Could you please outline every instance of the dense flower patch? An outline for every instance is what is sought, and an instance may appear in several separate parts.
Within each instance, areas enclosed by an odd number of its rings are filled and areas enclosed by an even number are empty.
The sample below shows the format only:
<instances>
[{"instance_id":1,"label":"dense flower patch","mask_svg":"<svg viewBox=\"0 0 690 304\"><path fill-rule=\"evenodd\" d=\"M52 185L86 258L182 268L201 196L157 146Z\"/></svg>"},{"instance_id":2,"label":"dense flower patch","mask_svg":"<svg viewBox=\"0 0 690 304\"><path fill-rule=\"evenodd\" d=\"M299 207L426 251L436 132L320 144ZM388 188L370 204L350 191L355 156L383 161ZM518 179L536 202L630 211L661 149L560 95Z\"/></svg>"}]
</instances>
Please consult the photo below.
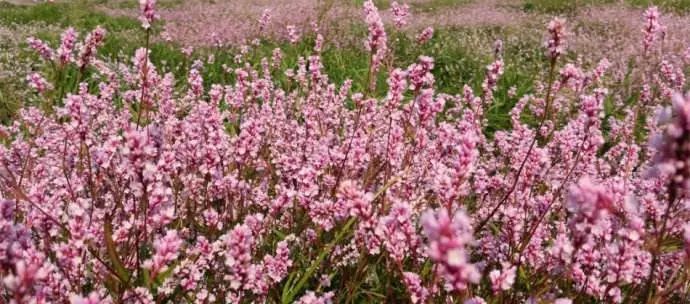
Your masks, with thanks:
<instances>
[{"instance_id":1,"label":"dense flower patch","mask_svg":"<svg viewBox=\"0 0 690 304\"><path fill-rule=\"evenodd\" d=\"M496 59L486 67L484 83L477 92L465 85L462 95L450 95L434 90L434 59L423 56L409 67L391 67L388 37L378 9L371 0L364 3L363 15L369 33L364 46L370 53L369 86L366 92L351 92L351 82L331 83L320 60L324 39L317 31L312 55L300 59L294 69L280 72L281 51L254 67L239 54L229 70L232 82L207 84L200 74L204 63L193 63L185 82L163 73L150 61L149 36L158 17L154 0L141 0L141 18L148 44L136 51L129 63L112 64L98 59L97 50L108 34L100 26L81 39L71 28L64 33L57 49L34 37L27 42L45 61L48 74L32 73L25 79L46 104L41 108L25 107L12 125L0 127L0 301L10 303L325 303L340 302L485 303L658 302L687 300L690 254L690 206L686 197L690 188L690 96L682 94L685 84L683 54L663 53L665 30L656 8L647 9L639 42L646 55L637 59L643 68L636 101L626 102L611 98L605 75L611 63L604 57L592 68L567 59L568 22L556 17L547 26L544 54L547 65L544 78L531 93L520 97L510 113L511 128L488 133L486 115L503 74L502 43L496 43ZM80 85L67 89L49 79L68 68L77 69ZM374 96L377 74L387 72L387 96ZM396 25L403 26L408 15L405 4L392 5ZM418 36L420 44L433 38L431 27ZM288 76L288 84L277 82L278 75Z\"/></svg>"}]
</instances>

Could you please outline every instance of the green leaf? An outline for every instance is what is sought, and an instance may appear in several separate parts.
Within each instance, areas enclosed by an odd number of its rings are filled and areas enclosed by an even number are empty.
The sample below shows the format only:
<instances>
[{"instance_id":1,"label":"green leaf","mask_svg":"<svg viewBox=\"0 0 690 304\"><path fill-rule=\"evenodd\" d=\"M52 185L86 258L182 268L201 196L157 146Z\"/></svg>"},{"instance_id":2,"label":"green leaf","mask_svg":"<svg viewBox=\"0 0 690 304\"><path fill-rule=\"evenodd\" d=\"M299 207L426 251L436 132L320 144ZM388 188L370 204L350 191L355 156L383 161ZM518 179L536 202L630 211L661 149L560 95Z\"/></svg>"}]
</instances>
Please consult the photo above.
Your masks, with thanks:
<instances>
[{"instance_id":1,"label":"green leaf","mask_svg":"<svg viewBox=\"0 0 690 304\"><path fill-rule=\"evenodd\" d=\"M173 274L174 269L178 266L180 262L179 261L175 261L172 265L168 266L166 270L160 273L156 276L155 281L158 285L162 284L169 276Z\"/></svg>"},{"instance_id":2,"label":"green leaf","mask_svg":"<svg viewBox=\"0 0 690 304\"><path fill-rule=\"evenodd\" d=\"M312 276L319 266L322 263L326 256L328 256L337 243L341 241L349 231L356 221L355 217L349 219L347 223L343 227L337 234L334 240L324 247L316 259L312 263L294 287L290 289L286 297L282 298L282 303L285 304L292 303L297 294L300 292L306 283Z\"/></svg>"},{"instance_id":3,"label":"green leaf","mask_svg":"<svg viewBox=\"0 0 690 304\"><path fill-rule=\"evenodd\" d=\"M130 277L128 272L124 266L116 250L114 242L112 238L112 223L107 219L104 223L104 236L106 248L108 255L110 261L115 271L122 282L128 282Z\"/></svg>"},{"instance_id":4,"label":"green leaf","mask_svg":"<svg viewBox=\"0 0 690 304\"><path fill-rule=\"evenodd\" d=\"M151 281L150 274L150 273L149 269L143 269L142 273L142 277L144 285L150 288Z\"/></svg>"},{"instance_id":5,"label":"green leaf","mask_svg":"<svg viewBox=\"0 0 690 304\"><path fill-rule=\"evenodd\" d=\"M292 283L297 274L297 272L291 272L285 284L282 293L281 297L281 301L282 303L286 303L291 289L292 287Z\"/></svg>"}]
</instances>

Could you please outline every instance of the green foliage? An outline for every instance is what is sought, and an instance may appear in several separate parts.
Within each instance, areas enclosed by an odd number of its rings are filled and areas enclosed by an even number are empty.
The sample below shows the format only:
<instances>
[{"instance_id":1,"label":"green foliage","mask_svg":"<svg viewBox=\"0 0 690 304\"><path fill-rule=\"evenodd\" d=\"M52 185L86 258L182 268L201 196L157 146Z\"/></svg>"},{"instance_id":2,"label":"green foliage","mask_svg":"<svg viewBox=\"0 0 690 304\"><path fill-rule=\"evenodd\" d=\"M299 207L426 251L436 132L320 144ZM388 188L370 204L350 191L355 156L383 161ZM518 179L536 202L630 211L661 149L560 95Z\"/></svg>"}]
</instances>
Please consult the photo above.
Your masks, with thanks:
<instances>
[{"instance_id":1,"label":"green foliage","mask_svg":"<svg viewBox=\"0 0 690 304\"><path fill-rule=\"evenodd\" d=\"M522 5L523 10L527 12L539 12L551 14L562 14L571 13L581 8L586 6L606 4L611 3L615 3L615 0L525 0Z\"/></svg>"},{"instance_id":2,"label":"green foliage","mask_svg":"<svg viewBox=\"0 0 690 304\"><path fill-rule=\"evenodd\" d=\"M640 7L647 7L652 5L656 5L663 9L673 11L677 13L686 13L690 12L690 0L627 0L632 5Z\"/></svg>"},{"instance_id":3,"label":"green foliage","mask_svg":"<svg viewBox=\"0 0 690 304\"><path fill-rule=\"evenodd\" d=\"M455 94L462 92L462 84L468 84L478 91L484 76L484 67L493 60L463 43L461 37L471 35L502 36L501 29L452 28L437 30L434 38L427 45L419 46L411 36L391 31L390 45L394 54L392 66L405 67L417 61L420 55L432 56L436 62L433 72L440 92ZM109 31L104 44L98 51L113 62L128 60L137 48L143 45L143 35L136 20L120 17L110 17L93 11L93 6L75 6L71 4L47 5L41 4L33 6L8 6L9 10L2 10L2 21L26 22L37 20L65 25L73 25L79 30L88 30L101 23ZM506 56L511 62L506 65L506 72L496 96L497 101L489 110L487 116L498 129L505 128L509 121L506 112L516 102L507 96L506 89L515 85L520 93L529 90L534 73L525 67L538 63L537 59L521 54L535 45L508 48ZM353 82L353 90L363 92L367 90L369 59L368 53L359 46L336 47L327 43L322 55L325 72L336 83L341 83L350 78ZM307 57L312 53L314 37L308 37L295 45L265 40L252 51L248 61L258 69L262 58L270 58L275 48L280 48L285 56L280 70L295 68L299 57ZM207 86L213 83L228 83L233 81L233 74L225 72L223 65L232 65L237 49L200 48L193 58L207 58L210 54L215 58L214 62L206 64L202 72ZM153 43L151 59L163 72L172 72L178 80L187 77L188 58L182 54L177 45L170 43ZM69 88L77 88L73 71L59 77L53 75L58 81L57 85ZM385 96L387 72L378 74L376 91L370 93L376 96ZM38 36L56 46L59 39L59 33L45 32ZM11 114L20 104L12 102L3 102L1 111ZM283 73L276 73L275 78L286 89L290 84ZM355 26L349 31L361 37L366 36L365 29L360 26ZM3 100L17 100L10 91L1 96ZM54 14L61 10L63 14Z\"/></svg>"},{"instance_id":4,"label":"green foliage","mask_svg":"<svg viewBox=\"0 0 690 304\"><path fill-rule=\"evenodd\" d=\"M615 0L525 0L522 4L522 9L527 12L537 12L551 14L569 14L588 6L611 4L619 2ZM665 10L673 11L677 13L686 13L690 12L690 0L625 0L624 2L634 7L644 8L655 5Z\"/></svg>"},{"instance_id":5,"label":"green foliage","mask_svg":"<svg viewBox=\"0 0 690 304\"><path fill-rule=\"evenodd\" d=\"M441 9L460 5L465 4L472 2L472 0L429 0L431 1L417 2L410 3L411 8L415 11L432 11ZM399 4L400 3L406 2L399 0Z\"/></svg>"},{"instance_id":6,"label":"green foliage","mask_svg":"<svg viewBox=\"0 0 690 304\"><path fill-rule=\"evenodd\" d=\"M373 0L374 4L376 5L379 10L385 10L390 8L390 4L394 1L392 0ZM365 1L366 0L351 0L351 1L354 6L361 7Z\"/></svg>"},{"instance_id":7,"label":"green foliage","mask_svg":"<svg viewBox=\"0 0 690 304\"><path fill-rule=\"evenodd\" d=\"M139 7L139 2L136 0L92 0L92 2L101 5L111 8L128 9L134 9ZM182 4L185 0L158 0L157 3L157 7L162 8L170 8Z\"/></svg>"},{"instance_id":8,"label":"green foliage","mask_svg":"<svg viewBox=\"0 0 690 304\"><path fill-rule=\"evenodd\" d=\"M72 26L80 30L91 29L99 25L111 31L122 31L140 28L140 23L132 18L109 16L94 9L94 2L83 1L77 1L54 3L42 3L34 5L15 5L4 2L0 2L0 24L26 24L40 22L47 24L53 24L65 27Z\"/></svg>"},{"instance_id":9,"label":"green foliage","mask_svg":"<svg viewBox=\"0 0 690 304\"><path fill-rule=\"evenodd\" d=\"M454 94L461 93L465 83L480 93L486 65L494 60L487 53L465 43L467 37L484 37L486 41L510 35L509 28L438 28L432 40L421 46L414 41L414 37L389 29L389 43L393 56L389 66L404 68L415 62L423 55L433 57L435 61L434 75L439 92ZM100 24L108 31L104 44L98 51L112 62L129 61L135 50L144 44L144 35L137 20L125 17L112 17L96 11L96 5L130 7L134 1L107 1L103 0L18 6L0 2L0 24L42 22L64 26L74 26L77 30L85 32ZM488 109L487 116L491 126L489 132L509 127L508 111L517 101L507 95L508 88L515 86L519 94L530 91L533 80L543 63L540 45L522 42L518 45L506 45L504 57L506 61L505 72L495 96L496 102ZM327 41L322 56L324 71L336 83L342 83L348 79L353 80L353 91L367 92L369 55L358 42L362 39L355 39L356 45L336 46ZM315 37L307 37L296 44L272 41L263 41L250 52L248 62L260 71L261 58L270 58L275 47L283 51L283 61L279 71L297 67L298 57L307 58L312 52ZM234 74L226 72L224 66L232 66L238 50L233 48L200 48L194 54L193 59L205 59L212 55L215 59L204 66L202 72L206 86L216 83L226 84L234 81ZM151 44L151 59L161 72L172 72L177 79L186 79L190 59L181 53L179 46L173 43L156 42ZM13 113L20 104L18 96L12 96L12 90L2 90L0 113ZM435 0L428 2L412 4L413 10L433 9L469 2L465 0ZM64 75L45 75L57 81L56 85L76 89L76 71L66 71ZM380 97L386 94L387 66L377 76L377 89L369 94ZM59 43L59 33L45 32L37 36L54 46ZM366 30L360 23L346 30L349 34L358 37L366 37ZM273 77L283 88L290 88L290 83L283 73L276 72ZM384 9L393 1L379 0L380 9ZM166 5L175 5L177 0L165 1ZM21 51L32 57L31 52Z\"/></svg>"}]
</instances>

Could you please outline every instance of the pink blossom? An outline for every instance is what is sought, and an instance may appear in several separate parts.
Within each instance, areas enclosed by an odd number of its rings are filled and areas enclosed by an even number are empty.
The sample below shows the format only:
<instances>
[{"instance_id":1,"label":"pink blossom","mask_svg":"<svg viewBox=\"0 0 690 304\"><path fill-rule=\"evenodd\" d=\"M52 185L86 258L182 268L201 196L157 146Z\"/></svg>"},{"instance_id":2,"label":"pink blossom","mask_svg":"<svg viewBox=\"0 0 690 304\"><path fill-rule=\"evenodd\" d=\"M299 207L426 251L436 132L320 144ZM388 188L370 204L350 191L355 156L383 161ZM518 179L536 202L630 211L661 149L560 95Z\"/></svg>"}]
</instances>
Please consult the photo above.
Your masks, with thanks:
<instances>
[{"instance_id":1,"label":"pink blossom","mask_svg":"<svg viewBox=\"0 0 690 304\"><path fill-rule=\"evenodd\" d=\"M288 25L286 28L290 43L294 44L298 42L300 38L300 34L298 30L295 25Z\"/></svg>"},{"instance_id":2,"label":"pink blossom","mask_svg":"<svg viewBox=\"0 0 690 304\"><path fill-rule=\"evenodd\" d=\"M79 67L83 69L92 62L94 57L96 56L97 48L101 46L104 40L106 32L103 28L98 27L87 35L83 44L79 52L77 59L77 63Z\"/></svg>"},{"instance_id":3,"label":"pink blossom","mask_svg":"<svg viewBox=\"0 0 690 304\"><path fill-rule=\"evenodd\" d=\"M400 4L396 1L391 3L391 10L393 14L394 23L397 29L401 29L403 27L407 24L407 18L409 17L410 11L409 5L405 4Z\"/></svg>"},{"instance_id":4,"label":"pink blossom","mask_svg":"<svg viewBox=\"0 0 690 304\"><path fill-rule=\"evenodd\" d=\"M464 301L463 304L486 304L487 302L483 299L480 297L477 296L473 297Z\"/></svg>"},{"instance_id":5,"label":"pink blossom","mask_svg":"<svg viewBox=\"0 0 690 304\"><path fill-rule=\"evenodd\" d=\"M307 293L294 303L301 304L328 304L333 303L332 298L334 297L334 293L332 292L328 292L320 296L318 296L315 292L311 291L308 291Z\"/></svg>"},{"instance_id":6,"label":"pink blossom","mask_svg":"<svg viewBox=\"0 0 690 304\"><path fill-rule=\"evenodd\" d=\"M109 303L113 302L108 298L103 300L99 294L95 292L91 292L87 297L83 297L74 295L70 297L70 304L102 304Z\"/></svg>"},{"instance_id":7,"label":"pink blossom","mask_svg":"<svg viewBox=\"0 0 690 304\"><path fill-rule=\"evenodd\" d=\"M669 121L663 134L657 134L653 139L652 143L656 148L658 152L655 157L655 172L669 177L674 189L686 191L690 188L688 165L686 156L690 151L687 151L686 135L690 130L690 99L683 95L676 93L672 99L672 107L661 112L659 118L660 122L665 123Z\"/></svg>"},{"instance_id":8,"label":"pink blossom","mask_svg":"<svg viewBox=\"0 0 690 304\"><path fill-rule=\"evenodd\" d=\"M259 28L260 32L264 32L266 29L271 20L271 12L269 9L265 9L262 13L260 18L259 21Z\"/></svg>"},{"instance_id":9,"label":"pink blossom","mask_svg":"<svg viewBox=\"0 0 690 304\"><path fill-rule=\"evenodd\" d=\"M565 24L566 20L555 16L549 23L548 26L549 36L545 44L548 51L548 55L552 58L556 58L564 54L566 50L567 43L565 39L567 35Z\"/></svg>"},{"instance_id":10,"label":"pink blossom","mask_svg":"<svg viewBox=\"0 0 690 304\"><path fill-rule=\"evenodd\" d=\"M508 264L502 266L502 270L493 270L489 273L489 277L492 285L492 289L495 293L508 290L511 288L515 281L516 271L516 267Z\"/></svg>"},{"instance_id":11,"label":"pink blossom","mask_svg":"<svg viewBox=\"0 0 690 304\"><path fill-rule=\"evenodd\" d=\"M154 241L154 248L155 252L153 257L145 262L144 263L144 267L149 269L152 275L154 276L161 271L171 262L177 258L182 242L175 230L169 230L163 238Z\"/></svg>"},{"instance_id":12,"label":"pink blossom","mask_svg":"<svg viewBox=\"0 0 690 304\"><path fill-rule=\"evenodd\" d=\"M28 39L27 37L27 42L31 48L35 50L44 60L52 60L53 58L53 51L46 43L39 39L33 37L29 37Z\"/></svg>"},{"instance_id":13,"label":"pink blossom","mask_svg":"<svg viewBox=\"0 0 690 304\"><path fill-rule=\"evenodd\" d=\"M61 36L61 42L60 46L57 51L57 55L59 60L61 64L65 64L73 61L74 60L73 56L73 52L75 47L76 40L78 36L77 32L73 28L69 27Z\"/></svg>"},{"instance_id":14,"label":"pink blossom","mask_svg":"<svg viewBox=\"0 0 690 304\"><path fill-rule=\"evenodd\" d=\"M403 273L404 278L404 282L407 288L410 295L410 301L414 304L421 303L425 303L427 298L429 294L428 290L423 286L420 277L416 273L408 272Z\"/></svg>"},{"instance_id":15,"label":"pink blossom","mask_svg":"<svg viewBox=\"0 0 690 304\"><path fill-rule=\"evenodd\" d=\"M644 13L644 21L645 23L642 31L644 35L643 42L644 51L646 54L651 47L658 38L658 36L663 29L663 27L659 21L659 12L657 6L650 6Z\"/></svg>"},{"instance_id":16,"label":"pink blossom","mask_svg":"<svg viewBox=\"0 0 690 304\"><path fill-rule=\"evenodd\" d=\"M613 201L608 192L604 187L595 183L588 178L582 177L576 185L571 186L567 206L568 210L578 216L582 216L591 220L596 220L607 213L613 211Z\"/></svg>"},{"instance_id":17,"label":"pink blossom","mask_svg":"<svg viewBox=\"0 0 690 304\"><path fill-rule=\"evenodd\" d=\"M140 10L140 15L139 20L141 21L143 29L150 29L151 25L158 17L156 14L156 0L139 0Z\"/></svg>"},{"instance_id":18,"label":"pink blossom","mask_svg":"<svg viewBox=\"0 0 690 304\"><path fill-rule=\"evenodd\" d=\"M367 49L372 55L371 70L377 72L389 50L387 44L387 35L385 31L384 25L377 8L372 0L366 0L364 3L364 9L365 21L368 27L368 37L365 45Z\"/></svg>"},{"instance_id":19,"label":"pink blossom","mask_svg":"<svg viewBox=\"0 0 690 304\"><path fill-rule=\"evenodd\" d=\"M47 90L52 88L52 84L48 83L44 77L38 73L33 73L28 75L27 75L26 79L29 84L30 87L34 89L39 93L41 94L45 92Z\"/></svg>"},{"instance_id":20,"label":"pink blossom","mask_svg":"<svg viewBox=\"0 0 690 304\"><path fill-rule=\"evenodd\" d=\"M435 30L431 27L427 27L415 37L418 44L422 45L427 43L433 36Z\"/></svg>"},{"instance_id":21,"label":"pink blossom","mask_svg":"<svg viewBox=\"0 0 690 304\"><path fill-rule=\"evenodd\" d=\"M503 69L504 63L500 59L493 62L493 63L486 67L486 76L482 85L484 102L489 103L493 98L493 93L496 89L499 77L503 74Z\"/></svg>"},{"instance_id":22,"label":"pink blossom","mask_svg":"<svg viewBox=\"0 0 690 304\"><path fill-rule=\"evenodd\" d=\"M464 290L468 288L471 283L478 283L480 278L480 274L475 265L471 264L465 248L473 242L472 231L470 220L463 211L457 211L452 219L444 208L439 211L428 211L422 216L421 221L426 235L429 241L429 247L428 251L429 257L439 265L439 272L445 278L450 290Z\"/></svg>"}]
</instances>

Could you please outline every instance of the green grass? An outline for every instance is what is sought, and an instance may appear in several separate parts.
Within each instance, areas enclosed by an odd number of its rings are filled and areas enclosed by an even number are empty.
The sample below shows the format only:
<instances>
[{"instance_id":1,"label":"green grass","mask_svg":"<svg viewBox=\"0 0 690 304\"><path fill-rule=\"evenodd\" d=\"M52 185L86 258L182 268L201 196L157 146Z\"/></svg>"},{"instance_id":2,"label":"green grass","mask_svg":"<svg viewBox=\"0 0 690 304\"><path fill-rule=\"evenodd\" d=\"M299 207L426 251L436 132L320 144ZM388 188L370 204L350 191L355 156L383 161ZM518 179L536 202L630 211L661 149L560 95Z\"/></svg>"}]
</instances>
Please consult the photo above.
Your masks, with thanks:
<instances>
[{"instance_id":1,"label":"green grass","mask_svg":"<svg viewBox=\"0 0 690 304\"><path fill-rule=\"evenodd\" d=\"M684 14L690 12L690 0L627 0L627 2L634 6L643 7L647 7L652 5L656 5L663 9L673 11L677 13L681 13Z\"/></svg>"},{"instance_id":2,"label":"green grass","mask_svg":"<svg viewBox=\"0 0 690 304\"><path fill-rule=\"evenodd\" d=\"M132 18L111 16L105 14L95 9L96 2L80 0L79 1L52 3L42 3L34 5L15 5L0 1L0 24L10 27L20 25L25 25L38 23L57 26L64 28L71 26L80 33L82 38L97 26L101 26L107 30L105 45L100 50L102 54L115 55L122 50L129 51L135 49L135 45L143 44L143 39L131 35L132 32L140 32L141 27L140 22ZM37 37L52 43L53 47L57 44L60 32L43 31L38 33Z\"/></svg>"},{"instance_id":3,"label":"green grass","mask_svg":"<svg viewBox=\"0 0 690 304\"><path fill-rule=\"evenodd\" d=\"M394 66L404 68L417 61L420 54L435 58L434 76L436 80L435 86L438 92L453 94L461 93L464 84L468 84L480 95L485 68L493 59L462 43L462 37L481 36L486 41L511 34L504 29L498 28L438 28L433 39L424 46L417 45L412 38L389 29L389 43L394 55ZM95 10L95 1L83 1L27 6L0 4L0 24L43 22L63 27L72 26L83 33L99 25L104 26L108 32L104 45L99 51L100 55L108 58L112 61L128 61L136 49L144 45L144 35L137 20L125 17L111 17ZM542 68L543 60L540 45L521 42L521 45L506 45L505 57L506 63L505 72L495 96L496 101L488 110L487 116L493 129L502 129L509 126L508 111L516 101L507 96L507 90L514 85L520 94L529 92L537 71ZM322 56L325 72L335 84L341 84L347 79L353 79L353 91L367 91L369 55L359 44L349 47L334 47L327 43ZM259 71L262 57L270 58L274 48L281 48L285 57L281 69L296 68L298 58L311 55L314 42L312 36L295 45L264 41L251 52L249 62ZM152 51L151 59L162 72L172 72L182 87L187 76L189 61L174 43L155 43L151 45ZM216 58L214 64L207 64L202 71L205 86L215 83L227 84L233 81L233 75L223 72L223 64L233 65L234 49L201 48L196 51L195 58L205 58L212 53ZM0 112L11 113L19 106L9 92L0 97ZM386 72L381 72L377 79L377 89L369 94L380 97L386 94ZM430 9L457 4L466 0L435 0L421 6ZM47 32L37 35L54 46L58 43L60 33ZM69 77L64 77L63 83L57 85L72 88L76 87L76 71L68 71ZM362 39L367 36L364 25L355 25L346 32ZM274 78L282 87L289 88L290 84L282 72L276 72ZM106 5L130 5L131 0L126 2L106 3ZM383 8L389 2L382 0ZM48 77L58 78L48 73ZM29 56L36 56L24 51ZM6 117L11 114L0 114Z\"/></svg>"},{"instance_id":4,"label":"green grass","mask_svg":"<svg viewBox=\"0 0 690 304\"><path fill-rule=\"evenodd\" d=\"M614 0L526 0L522 2L522 9L527 12L537 12L551 14L567 14L572 13L586 6L591 6L617 3L620 1ZM634 7L639 7L643 8L655 5L665 10L671 11L684 14L690 12L690 0L625 0L626 3Z\"/></svg>"},{"instance_id":5,"label":"green grass","mask_svg":"<svg viewBox=\"0 0 690 304\"><path fill-rule=\"evenodd\" d=\"M100 25L111 31L122 31L140 28L140 23L132 18L109 16L92 8L95 2L80 0L79 1L52 3L42 3L34 5L15 5L4 2L0 2L0 24L26 24L38 22L42 22L46 24L53 24L64 27L71 26L81 30L93 28Z\"/></svg>"},{"instance_id":6,"label":"green grass","mask_svg":"<svg viewBox=\"0 0 690 304\"><path fill-rule=\"evenodd\" d=\"M581 8L586 6L606 4L611 3L615 3L615 0L525 0L522 5L522 9L527 12L538 12L550 14L564 14L571 13Z\"/></svg>"},{"instance_id":7,"label":"green grass","mask_svg":"<svg viewBox=\"0 0 690 304\"><path fill-rule=\"evenodd\" d=\"M414 3L410 4L410 5L414 12L418 12L422 11L427 12L443 9L470 3L473 0L431 0L426 2L420 3ZM405 1L399 1L400 3ZM474 0L477 1L482 1L480 0Z\"/></svg>"},{"instance_id":8,"label":"green grass","mask_svg":"<svg viewBox=\"0 0 690 304\"><path fill-rule=\"evenodd\" d=\"M118 1L106 0L93 0L94 3L105 6L110 8L121 9L137 9L139 6L139 2L136 0L122 0ZM159 8L170 8L182 4L185 0L160 0L155 4Z\"/></svg>"}]
</instances>

